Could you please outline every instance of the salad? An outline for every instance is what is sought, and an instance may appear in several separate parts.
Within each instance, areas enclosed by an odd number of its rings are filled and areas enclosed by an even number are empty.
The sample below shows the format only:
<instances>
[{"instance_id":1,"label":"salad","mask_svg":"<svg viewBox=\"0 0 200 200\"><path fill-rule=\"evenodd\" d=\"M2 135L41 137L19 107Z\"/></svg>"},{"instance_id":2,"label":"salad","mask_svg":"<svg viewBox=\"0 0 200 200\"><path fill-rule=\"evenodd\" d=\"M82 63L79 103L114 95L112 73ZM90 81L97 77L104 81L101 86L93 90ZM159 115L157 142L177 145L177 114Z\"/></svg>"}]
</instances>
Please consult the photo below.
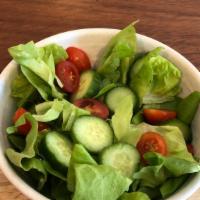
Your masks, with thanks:
<instances>
[{"instance_id":1,"label":"salad","mask_svg":"<svg viewBox=\"0 0 200 200\"><path fill-rule=\"evenodd\" d=\"M42 47L37 47L32 41L26 44L21 44L8 49L9 53L19 66L19 71L11 86L11 96L15 99L17 107L12 119L13 123L7 130L7 136L11 146L6 151L6 156L18 173L25 181L50 199L61 200L152 200L164 199L172 194L185 183L190 175L200 171L200 165L194 154L192 143L192 135L191 124L197 110L200 100L200 91L195 91L184 98L180 98L181 86L181 71L171 62L160 55L162 48L158 47L149 52L137 53L136 34L134 26L131 24L122 30L112 38L106 46L93 67L86 52L79 48L70 46L65 49L57 44L52 44Z\"/></svg>"}]
</instances>

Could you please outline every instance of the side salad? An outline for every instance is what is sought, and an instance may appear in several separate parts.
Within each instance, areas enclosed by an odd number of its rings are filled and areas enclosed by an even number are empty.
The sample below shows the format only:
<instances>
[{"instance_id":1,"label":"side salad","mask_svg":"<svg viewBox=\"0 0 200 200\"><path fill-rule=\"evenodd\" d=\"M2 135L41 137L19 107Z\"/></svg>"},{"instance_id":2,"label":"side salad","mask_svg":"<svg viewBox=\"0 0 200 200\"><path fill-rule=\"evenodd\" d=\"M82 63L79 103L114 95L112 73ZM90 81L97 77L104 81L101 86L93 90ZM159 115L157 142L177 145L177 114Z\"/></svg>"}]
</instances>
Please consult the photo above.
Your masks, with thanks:
<instances>
[{"instance_id":1,"label":"side salad","mask_svg":"<svg viewBox=\"0 0 200 200\"><path fill-rule=\"evenodd\" d=\"M91 66L89 58L84 50L72 46L65 49L57 44L50 44L44 47L37 47L32 41L26 44L21 44L8 49L9 53L19 66L19 73L13 81L11 87L11 96L16 100L17 108L13 116L13 125L7 128L7 136L11 146L6 151L6 156L18 173L33 187L49 198L57 200L152 200L164 199L172 194L185 183L190 175L200 171L200 166L192 146L192 135L191 124L199 105L200 99L200 91L195 91L184 98L178 97L181 90L181 70L167 59L160 55L162 48L158 47L149 52L137 54L136 35L134 25L129 25L111 39L96 62L94 67Z\"/></svg>"}]
</instances>

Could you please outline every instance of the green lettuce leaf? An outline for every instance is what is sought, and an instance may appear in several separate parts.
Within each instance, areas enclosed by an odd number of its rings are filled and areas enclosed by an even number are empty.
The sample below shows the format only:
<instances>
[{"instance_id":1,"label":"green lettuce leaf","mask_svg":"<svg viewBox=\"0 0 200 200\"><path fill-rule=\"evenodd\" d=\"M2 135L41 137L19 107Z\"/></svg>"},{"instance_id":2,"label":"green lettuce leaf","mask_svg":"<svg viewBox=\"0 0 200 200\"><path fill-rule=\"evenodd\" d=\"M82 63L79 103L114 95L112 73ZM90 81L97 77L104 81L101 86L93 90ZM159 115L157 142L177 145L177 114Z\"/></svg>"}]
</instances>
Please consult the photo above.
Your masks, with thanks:
<instances>
[{"instance_id":1,"label":"green lettuce leaf","mask_svg":"<svg viewBox=\"0 0 200 200\"><path fill-rule=\"evenodd\" d=\"M37 141L38 129L38 124L36 120L32 117L30 113L25 113L22 117L21 116L17 122L16 121L16 126L18 126L24 123L25 119L29 121L31 124L31 128L27 136L26 137L26 143L23 151L22 152L18 152L11 148L9 148L6 150L6 154L10 162L16 166L23 169L25 171L35 170L40 173L38 185L38 189L40 190L44 185L46 181L47 177L47 174L45 169L40 159L35 158L36 154L35 149L35 145Z\"/></svg>"},{"instance_id":2,"label":"green lettuce leaf","mask_svg":"<svg viewBox=\"0 0 200 200\"><path fill-rule=\"evenodd\" d=\"M150 166L144 167L133 175L133 178L141 181L141 185L147 187L154 188L158 186L164 182L170 175L168 171L163 167L163 163L160 163L162 164Z\"/></svg>"},{"instance_id":3,"label":"green lettuce leaf","mask_svg":"<svg viewBox=\"0 0 200 200\"><path fill-rule=\"evenodd\" d=\"M133 97L130 95L131 96L126 96L119 104L115 111L114 115L112 117L111 121L115 136L119 142L123 137L125 137L129 131L130 127L130 125L133 113L134 103Z\"/></svg>"},{"instance_id":4,"label":"green lettuce leaf","mask_svg":"<svg viewBox=\"0 0 200 200\"><path fill-rule=\"evenodd\" d=\"M98 93L96 93L98 94L94 96L94 98L98 98L105 94L112 89L118 86L117 85L116 83L111 83L109 84L108 84L102 87Z\"/></svg>"},{"instance_id":5,"label":"green lettuce leaf","mask_svg":"<svg viewBox=\"0 0 200 200\"><path fill-rule=\"evenodd\" d=\"M66 177L61 173L59 173L61 172L52 168L52 167L47 161L43 160L42 162L45 169L48 173L66 182Z\"/></svg>"},{"instance_id":6,"label":"green lettuce leaf","mask_svg":"<svg viewBox=\"0 0 200 200\"><path fill-rule=\"evenodd\" d=\"M29 82L24 75L20 72L19 73L16 77L12 82L11 87L11 95L16 101L18 106L20 107L22 106L29 101L31 101L30 97L32 97L32 96L36 90L35 89Z\"/></svg>"},{"instance_id":7,"label":"green lettuce leaf","mask_svg":"<svg viewBox=\"0 0 200 200\"><path fill-rule=\"evenodd\" d=\"M75 170L74 168L75 164L88 164L95 165L97 164L95 160L93 158L82 145L76 143L73 149L70 161L70 164L68 169L67 180L67 186L69 191L74 192L75 186Z\"/></svg>"},{"instance_id":8,"label":"green lettuce leaf","mask_svg":"<svg viewBox=\"0 0 200 200\"><path fill-rule=\"evenodd\" d=\"M126 82L126 76L130 65L129 61L128 64L123 62L128 61L135 59L134 58L136 50L136 36L135 29L133 25L129 25L110 40L110 41L105 48L104 51L97 62L96 67L97 65L97 70L104 78L108 79L112 84L112 82L116 82L121 78L119 77L123 77L122 82Z\"/></svg>"},{"instance_id":9,"label":"green lettuce leaf","mask_svg":"<svg viewBox=\"0 0 200 200\"><path fill-rule=\"evenodd\" d=\"M132 68L130 75L130 87L138 96L140 100L140 104L144 104L161 103L173 100L174 96L177 95L180 90L181 73L179 69L173 64L169 61L163 57L159 55L162 48L156 48L137 61Z\"/></svg>"},{"instance_id":10,"label":"green lettuce leaf","mask_svg":"<svg viewBox=\"0 0 200 200\"><path fill-rule=\"evenodd\" d=\"M164 182L160 188L160 191L163 198L166 198L172 194L185 182L188 177L188 175L184 175L179 177L173 178L171 178Z\"/></svg>"},{"instance_id":11,"label":"green lettuce leaf","mask_svg":"<svg viewBox=\"0 0 200 200\"><path fill-rule=\"evenodd\" d=\"M20 45L9 48L8 50L10 54L13 58L20 66L22 72L30 83L33 85L44 99L47 100L51 97L62 98L63 94L59 92L54 84L54 81L56 77L55 74L55 63L59 61L57 60L62 60L66 57L67 57L66 53L63 48L55 44L49 45L46 47L36 47L36 45L32 42L30 42L26 44L20 44Z\"/></svg>"},{"instance_id":12,"label":"green lettuce leaf","mask_svg":"<svg viewBox=\"0 0 200 200\"><path fill-rule=\"evenodd\" d=\"M126 136L122 138L122 141L129 143L135 146L136 146L142 135L146 132L155 132L159 134L164 138L167 145L168 153L169 155L173 155L179 158L182 158L189 161L194 161L194 159L192 155L188 152L186 144L182 133L178 127L166 125L158 126L153 126L146 123L141 123L141 124L134 126L130 126L130 128L129 132Z\"/></svg>"},{"instance_id":13,"label":"green lettuce leaf","mask_svg":"<svg viewBox=\"0 0 200 200\"><path fill-rule=\"evenodd\" d=\"M181 120L182 121L187 124L191 124L194 117L198 109L198 108L200 101L200 93L199 91L195 91L193 92L179 102L177 109L177 118Z\"/></svg>"},{"instance_id":14,"label":"green lettuce leaf","mask_svg":"<svg viewBox=\"0 0 200 200\"><path fill-rule=\"evenodd\" d=\"M126 190L127 192L132 181L126 177L123 176L117 171L113 168L108 166L102 165L77 164L76 166L75 164L76 185L75 192L73 198L73 200L87 199L88 200L100 200L98 199L114 200L118 199Z\"/></svg>"},{"instance_id":15,"label":"green lettuce leaf","mask_svg":"<svg viewBox=\"0 0 200 200\"><path fill-rule=\"evenodd\" d=\"M54 63L57 64L62 61L66 60L68 57L68 56L64 48L56 44L50 44L43 47L45 53L43 57L45 59L43 60L48 60L49 56L52 55L54 59Z\"/></svg>"},{"instance_id":16,"label":"green lettuce leaf","mask_svg":"<svg viewBox=\"0 0 200 200\"><path fill-rule=\"evenodd\" d=\"M69 131L71 128L76 118L83 115L88 115L91 113L90 112L79 108L74 105L66 100L63 99L63 100L54 99L54 101L50 101L39 104L35 106L36 114L32 116L38 121L45 122L49 122L55 120L59 118L59 116L62 116L62 130L65 131Z\"/></svg>"},{"instance_id":17,"label":"green lettuce leaf","mask_svg":"<svg viewBox=\"0 0 200 200\"><path fill-rule=\"evenodd\" d=\"M198 162L194 161L189 161L182 158L178 158L177 156L169 156L165 157L160 155L160 154L152 152L149 152L144 155L145 161L146 159L150 166L144 167L139 171L134 174L134 178L137 179L141 180L141 182L142 186L151 187L153 188L159 186L159 185L164 183L169 177L178 177L187 174L195 173L200 171L200 165Z\"/></svg>"},{"instance_id":18,"label":"green lettuce leaf","mask_svg":"<svg viewBox=\"0 0 200 200\"><path fill-rule=\"evenodd\" d=\"M147 194L146 194L142 192L133 192L131 193L125 193L121 196L119 200L150 200L150 199Z\"/></svg>"}]
</instances>

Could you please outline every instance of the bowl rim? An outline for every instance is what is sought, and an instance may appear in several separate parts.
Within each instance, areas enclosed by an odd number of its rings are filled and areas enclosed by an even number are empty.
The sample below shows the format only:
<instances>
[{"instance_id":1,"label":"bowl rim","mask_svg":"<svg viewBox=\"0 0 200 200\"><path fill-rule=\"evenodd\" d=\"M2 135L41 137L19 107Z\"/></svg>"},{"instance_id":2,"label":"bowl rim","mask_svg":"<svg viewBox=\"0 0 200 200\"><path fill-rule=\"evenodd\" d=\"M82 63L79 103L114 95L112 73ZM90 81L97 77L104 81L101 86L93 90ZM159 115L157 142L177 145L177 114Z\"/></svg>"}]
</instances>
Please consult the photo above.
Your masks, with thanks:
<instances>
[{"instance_id":1,"label":"bowl rim","mask_svg":"<svg viewBox=\"0 0 200 200\"><path fill-rule=\"evenodd\" d=\"M48 200L48 198L43 195L30 186L22 179L16 174L14 170L9 163L4 153L2 148L0 146L0 168L8 180L22 193L29 198L35 200ZM89 34L95 32L101 33L105 34L105 32L113 35L120 31L119 29L105 28L83 28L85 29L80 29L63 32L56 34L41 40L35 44L39 45L37 46L42 46L52 42L56 38L61 37L70 37L71 34L75 34L80 35ZM159 41L147 36L140 34L137 33L137 38L152 43L157 46L160 46L164 47L165 51L169 51L189 66L192 74L196 74L196 76L199 76L199 84L200 82L200 73L196 67L188 60L182 55L175 50ZM194 178L196 178L193 182L193 187L189 187L182 191L181 192L180 190L178 194L175 193L172 197L167 199L169 200L182 199L186 199L200 187L200 173ZM0 83L4 81L5 79L9 74L15 67L16 63L12 60L12 61L8 63L1 73L0 76ZM1 95L1 91L0 89L0 93ZM1 88L1 83L0 86Z\"/></svg>"}]
</instances>

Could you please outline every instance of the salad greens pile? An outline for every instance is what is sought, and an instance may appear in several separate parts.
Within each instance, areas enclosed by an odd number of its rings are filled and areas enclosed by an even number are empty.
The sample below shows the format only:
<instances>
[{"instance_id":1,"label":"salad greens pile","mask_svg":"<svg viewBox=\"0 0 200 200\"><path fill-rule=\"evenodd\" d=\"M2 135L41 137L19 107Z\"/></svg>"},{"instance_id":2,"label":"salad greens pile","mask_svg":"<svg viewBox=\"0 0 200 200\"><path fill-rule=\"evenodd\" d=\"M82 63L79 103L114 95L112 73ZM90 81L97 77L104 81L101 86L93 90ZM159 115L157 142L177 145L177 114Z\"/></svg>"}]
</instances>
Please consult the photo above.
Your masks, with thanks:
<instances>
[{"instance_id":1,"label":"salad greens pile","mask_svg":"<svg viewBox=\"0 0 200 200\"><path fill-rule=\"evenodd\" d=\"M200 165L192 149L192 135L191 124L199 105L200 99L200 92L196 90L183 99L178 96L181 90L181 71L172 63L160 54L163 49L158 47L141 55L137 54L136 32L133 25L129 25L113 37L105 47L92 70L88 64L87 55L80 49L76 50L76 57L84 59L77 64L77 60L73 62L73 52L76 47L72 47L69 51L56 44L50 44L44 47L38 47L32 42L8 48L9 53L19 66L19 73L13 81L11 87L11 95L15 100L18 108L13 117L13 125L7 128L7 136L11 146L6 151L7 157L21 176L32 186L50 199L62 200L137 200L164 199L171 195L185 183L190 175L200 171ZM77 88L72 91L65 91L70 87L71 81L75 81L71 87L77 84ZM87 63L86 69L83 64Z\"/></svg>"}]
</instances>

